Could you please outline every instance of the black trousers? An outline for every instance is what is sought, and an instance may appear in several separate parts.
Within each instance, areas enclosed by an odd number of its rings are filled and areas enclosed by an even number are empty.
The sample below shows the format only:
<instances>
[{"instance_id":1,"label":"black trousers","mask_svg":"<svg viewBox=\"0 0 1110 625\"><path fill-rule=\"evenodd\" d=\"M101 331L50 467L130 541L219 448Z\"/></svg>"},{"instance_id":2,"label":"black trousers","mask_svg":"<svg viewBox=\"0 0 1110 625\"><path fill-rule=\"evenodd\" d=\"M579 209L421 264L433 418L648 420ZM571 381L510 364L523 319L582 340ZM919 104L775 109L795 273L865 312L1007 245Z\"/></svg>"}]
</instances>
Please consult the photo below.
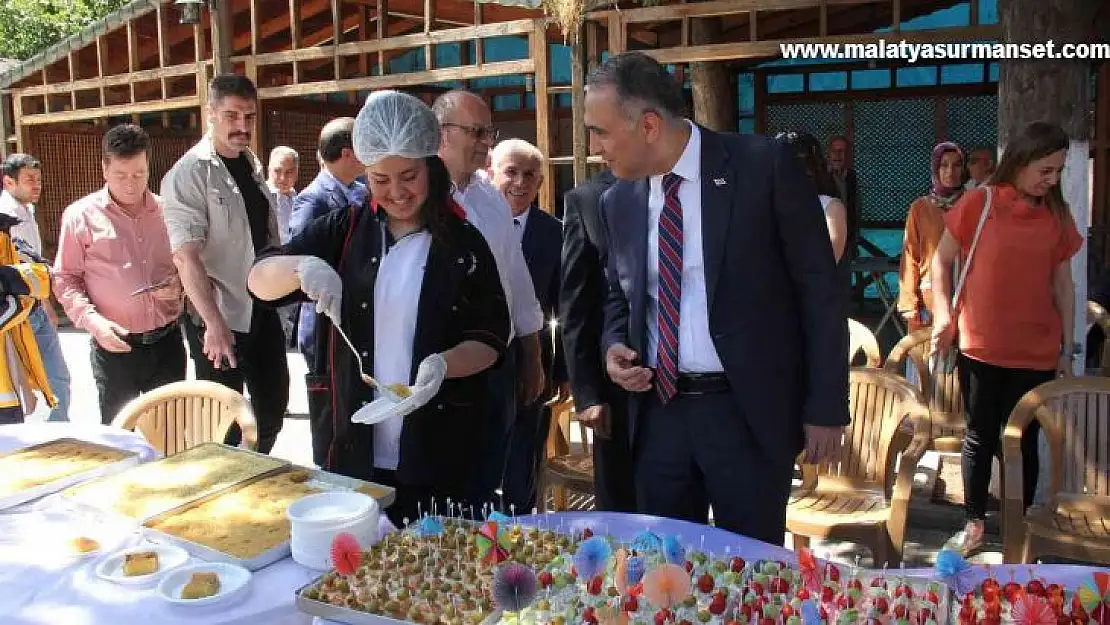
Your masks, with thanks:
<instances>
[{"instance_id":1,"label":"black trousers","mask_svg":"<svg viewBox=\"0 0 1110 625\"><path fill-rule=\"evenodd\" d=\"M1036 387L1055 378L1055 371L1047 371L1005 368L992 365L960 354L958 361L958 372L966 415L967 429L962 448L962 472L965 502L965 513L968 520L985 520L993 458L998 448L1002 431L1013 410L1024 394ZM1023 432L1022 440L1024 504L1026 508L1032 504L1039 474L1038 444L1040 425L1035 420Z\"/></svg>"},{"instance_id":2,"label":"black trousers","mask_svg":"<svg viewBox=\"0 0 1110 625\"><path fill-rule=\"evenodd\" d=\"M258 427L258 452L270 453L282 426L288 403L290 379L285 347L285 336L277 310L255 305L252 314L252 323L249 333L233 332L237 368L216 369L203 352L203 327L186 314L184 318L185 330L198 379L213 381L240 392L246 387ZM236 425L229 430L225 444L238 445L241 441L241 432Z\"/></svg>"},{"instance_id":3,"label":"black trousers","mask_svg":"<svg viewBox=\"0 0 1110 625\"><path fill-rule=\"evenodd\" d=\"M434 507L437 514L445 517L449 516L477 520L484 519L482 504L474 505L463 498L460 493L448 492L428 487L403 484L398 481L396 471L375 468L373 474L373 482L392 487L396 490L395 500L384 512L395 527L402 528L417 521L423 515L431 515ZM448 500L453 511L449 510Z\"/></svg>"},{"instance_id":4,"label":"black trousers","mask_svg":"<svg viewBox=\"0 0 1110 625\"><path fill-rule=\"evenodd\" d=\"M598 511L636 512L636 496L633 477L633 460L628 423L627 405L623 398L619 398L609 404L609 436L605 438L594 435L592 453L594 465L595 505Z\"/></svg>"},{"instance_id":5,"label":"black trousers","mask_svg":"<svg viewBox=\"0 0 1110 625\"><path fill-rule=\"evenodd\" d=\"M516 417L517 377L516 367L519 342L514 340L509 345L501 362L497 367L489 370L487 381L490 390L488 435L482 456L481 466L473 472L472 482L467 492L469 501L494 504L499 510L504 507L503 513L508 514L508 502L502 497L498 497L495 491L501 487L510 441L510 428Z\"/></svg>"},{"instance_id":6,"label":"black trousers","mask_svg":"<svg viewBox=\"0 0 1110 625\"><path fill-rule=\"evenodd\" d=\"M513 506L505 513L528 514L537 506L537 483L547 435L550 426L551 414L550 408L545 405L545 397L530 406L519 408L510 429L508 447L502 486L505 507Z\"/></svg>"},{"instance_id":7,"label":"black trousers","mask_svg":"<svg viewBox=\"0 0 1110 625\"><path fill-rule=\"evenodd\" d=\"M639 512L707 524L709 506L713 507L715 526L774 545L782 545L785 533L786 511L793 473L793 457L773 458L759 445L739 411L731 394L727 392L697 395L678 395L664 407L653 390L642 406L636 426L634 446L634 472Z\"/></svg>"},{"instance_id":8,"label":"black trousers","mask_svg":"<svg viewBox=\"0 0 1110 625\"><path fill-rule=\"evenodd\" d=\"M128 352L116 353L105 350L94 339L90 338L91 345L90 356L92 373L98 392L102 423L109 425L126 403L142 394L167 384L185 379L187 368L186 352L180 328L175 326L163 337L155 342L145 345L133 340L127 341L132 349Z\"/></svg>"},{"instance_id":9,"label":"black trousers","mask_svg":"<svg viewBox=\"0 0 1110 625\"><path fill-rule=\"evenodd\" d=\"M0 425L13 424L20 424L24 422L24 414L22 408L19 406L14 406L12 407L0 408Z\"/></svg>"}]
</instances>

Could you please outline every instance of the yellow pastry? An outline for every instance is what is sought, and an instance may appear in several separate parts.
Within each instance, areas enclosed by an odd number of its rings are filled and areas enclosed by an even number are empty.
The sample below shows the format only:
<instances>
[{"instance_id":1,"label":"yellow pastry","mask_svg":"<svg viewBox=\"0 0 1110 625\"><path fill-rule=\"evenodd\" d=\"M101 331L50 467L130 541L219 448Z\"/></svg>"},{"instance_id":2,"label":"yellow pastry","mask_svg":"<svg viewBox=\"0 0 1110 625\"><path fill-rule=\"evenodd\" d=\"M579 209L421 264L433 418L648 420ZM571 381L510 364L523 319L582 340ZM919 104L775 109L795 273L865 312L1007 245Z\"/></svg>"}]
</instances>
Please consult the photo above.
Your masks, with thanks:
<instances>
[{"instance_id":1,"label":"yellow pastry","mask_svg":"<svg viewBox=\"0 0 1110 625\"><path fill-rule=\"evenodd\" d=\"M68 477L126 459L131 453L100 445L71 439L63 439L30 449L24 449L0 457L0 497L14 495Z\"/></svg>"},{"instance_id":2,"label":"yellow pastry","mask_svg":"<svg viewBox=\"0 0 1110 625\"><path fill-rule=\"evenodd\" d=\"M411 387L407 385L398 383L396 384L390 384L386 386L395 394L402 399L406 399L412 395Z\"/></svg>"},{"instance_id":3,"label":"yellow pastry","mask_svg":"<svg viewBox=\"0 0 1110 625\"><path fill-rule=\"evenodd\" d=\"M154 552L140 552L142 553L126 554L123 566L123 572L125 576L140 576L153 574L159 570L158 554Z\"/></svg>"},{"instance_id":4,"label":"yellow pastry","mask_svg":"<svg viewBox=\"0 0 1110 625\"><path fill-rule=\"evenodd\" d=\"M76 537L71 542L71 547L77 554L86 554L97 550L100 548L100 544L96 540L85 537Z\"/></svg>"},{"instance_id":5,"label":"yellow pastry","mask_svg":"<svg viewBox=\"0 0 1110 625\"><path fill-rule=\"evenodd\" d=\"M200 599L216 595L220 589L220 581L217 573L211 572L198 572L192 574L189 581L182 590L181 599L190 600Z\"/></svg>"}]
</instances>

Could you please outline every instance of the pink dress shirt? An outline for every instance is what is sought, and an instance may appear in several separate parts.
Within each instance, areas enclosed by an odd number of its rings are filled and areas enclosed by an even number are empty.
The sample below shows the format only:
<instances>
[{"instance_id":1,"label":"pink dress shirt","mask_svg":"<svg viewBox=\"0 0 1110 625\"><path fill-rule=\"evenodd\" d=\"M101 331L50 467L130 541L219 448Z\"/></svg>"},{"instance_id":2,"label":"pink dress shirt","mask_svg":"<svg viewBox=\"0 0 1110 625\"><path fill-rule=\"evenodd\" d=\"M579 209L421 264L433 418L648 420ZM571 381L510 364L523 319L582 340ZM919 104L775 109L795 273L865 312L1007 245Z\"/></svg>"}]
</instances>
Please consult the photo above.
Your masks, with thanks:
<instances>
[{"instance_id":1,"label":"pink dress shirt","mask_svg":"<svg viewBox=\"0 0 1110 625\"><path fill-rule=\"evenodd\" d=\"M147 191L140 213L133 217L116 205L105 187L71 204L63 214L54 266L55 292L67 315L78 328L87 329L90 316L98 314L118 324L134 335L160 328L174 321L182 314L184 298L182 286L172 259L161 199ZM160 284L167 280L171 281L166 287L136 294L139 290Z\"/></svg>"}]
</instances>

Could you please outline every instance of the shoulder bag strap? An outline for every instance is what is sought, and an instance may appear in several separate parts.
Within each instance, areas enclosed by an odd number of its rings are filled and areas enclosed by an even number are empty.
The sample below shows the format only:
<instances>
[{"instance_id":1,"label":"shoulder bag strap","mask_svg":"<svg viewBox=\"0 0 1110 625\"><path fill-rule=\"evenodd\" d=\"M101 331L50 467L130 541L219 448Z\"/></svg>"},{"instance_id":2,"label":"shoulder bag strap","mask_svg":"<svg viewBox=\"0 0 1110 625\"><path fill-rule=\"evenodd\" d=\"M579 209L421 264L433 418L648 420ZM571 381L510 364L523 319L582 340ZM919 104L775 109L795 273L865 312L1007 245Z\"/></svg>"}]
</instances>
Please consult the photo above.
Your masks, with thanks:
<instances>
[{"instance_id":1,"label":"shoulder bag strap","mask_svg":"<svg viewBox=\"0 0 1110 625\"><path fill-rule=\"evenodd\" d=\"M992 198L993 194L990 185L985 187L986 196L984 204L971 245L969 249L968 255L961 268L959 278L955 287L953 294L952 302L953 314L956 314L963 289L972 261L975 252L986 222L992 207Z\"/></svg>"}]
</instances>

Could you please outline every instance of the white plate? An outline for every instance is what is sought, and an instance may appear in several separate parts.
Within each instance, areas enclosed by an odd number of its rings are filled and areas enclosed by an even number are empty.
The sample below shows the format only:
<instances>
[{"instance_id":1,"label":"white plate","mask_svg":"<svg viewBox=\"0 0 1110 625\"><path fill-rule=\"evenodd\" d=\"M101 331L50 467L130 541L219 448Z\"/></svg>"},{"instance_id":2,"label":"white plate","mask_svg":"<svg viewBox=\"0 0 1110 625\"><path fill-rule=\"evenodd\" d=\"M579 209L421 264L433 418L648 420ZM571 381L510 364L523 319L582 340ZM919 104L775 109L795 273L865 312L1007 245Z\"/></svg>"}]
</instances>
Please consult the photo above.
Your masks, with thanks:
<instances>
[{"instance_id":1,"label":"white plate","mask_svg":"<svg viewBox=\"0 0 1110 625\"><path fill-rule=\"evenodd\" d=\"M415 396L411 396L400 402L394 402L383 396L358 409L351 417L351 422L370 425L376 424L395 416L405 416L413 412L422 406Z\"/></svg>"},{"instance_id":2,"label":"white plate","mask_svg":"<svg viewBox=\"0 0 1110 625\"><path fill-rule=\"evenodd\" d=\"M251 572L241 567L224 563L205 563L181 567L169 572L158 585L158 594L165 600L173 604L185 606L196 606L209 605L226 599L245 589L251 578ZM212 572L218 575L220 582L220 590L216 595L199 599L182 599L181 594L192 574L199 572Z\"/></svg>"},{"instance_id":3,"label":"white plate","mask_svg":"<svg viewBox=\"0 0 1110 625\"><path fill-rule=\"evenodd\" d=\"M123 585L144 586L152 584L169 571L185 564L188 560L189 556L187 552L177 547L169 545L148 545L119 551L104 558L97 565L95 571L98 576L105 580ZM123 573L123 565L127 555L144 552L152 552L157 554L159 569L153 573L139 576L128 576Z\"/></svg>"}]
</instances>

